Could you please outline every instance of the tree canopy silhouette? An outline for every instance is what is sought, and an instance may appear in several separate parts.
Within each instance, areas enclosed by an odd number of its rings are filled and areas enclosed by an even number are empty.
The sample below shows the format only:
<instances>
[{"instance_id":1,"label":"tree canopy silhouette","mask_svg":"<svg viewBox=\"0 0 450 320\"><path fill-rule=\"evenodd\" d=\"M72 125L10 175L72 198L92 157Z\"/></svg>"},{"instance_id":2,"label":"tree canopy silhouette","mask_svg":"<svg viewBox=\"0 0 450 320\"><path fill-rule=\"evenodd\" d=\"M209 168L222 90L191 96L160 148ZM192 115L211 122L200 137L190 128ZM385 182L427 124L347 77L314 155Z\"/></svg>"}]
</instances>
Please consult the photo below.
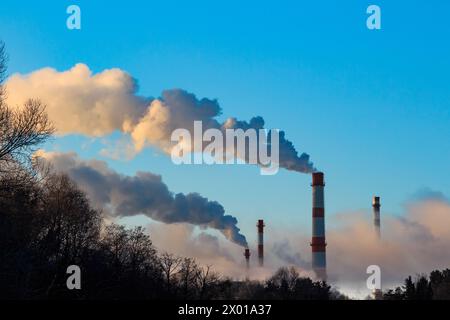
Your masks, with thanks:
<instances>
[{"instance_id":1,"label":"tree canopy silhouette","mask_svg":"<svg viewBox=\"0 0 450 320\"><path fill-rule=\"evenodd\" d=\"M404 280L404 285L401 287L397 287L394 289L390 289L384 294L383 298L386 300L450 300L450 269L446 269L441 271L437 270L432 271L429 276L423 275L417 275L415 279L409 276Z\"/></svg>"}]
</instances>

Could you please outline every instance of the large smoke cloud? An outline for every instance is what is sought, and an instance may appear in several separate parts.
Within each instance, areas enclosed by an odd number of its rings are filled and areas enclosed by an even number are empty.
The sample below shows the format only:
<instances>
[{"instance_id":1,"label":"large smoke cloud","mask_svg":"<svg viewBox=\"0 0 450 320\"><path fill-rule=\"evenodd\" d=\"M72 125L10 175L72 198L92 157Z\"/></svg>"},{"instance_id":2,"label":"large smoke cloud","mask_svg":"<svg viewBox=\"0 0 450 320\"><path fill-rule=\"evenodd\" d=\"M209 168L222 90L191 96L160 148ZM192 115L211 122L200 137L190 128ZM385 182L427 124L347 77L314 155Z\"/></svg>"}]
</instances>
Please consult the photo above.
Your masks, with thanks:
<instances>
[{"instance_id":1,"label":"large smoke cloud","mask_svg":"<svg viewBox=\"0 0 450 320\"><path fill-rule=\"evenodd\" d=\"M227 215L222 205L215 201L210 201L196 193L182 194L183 193L173 194L163 182L161 176L146 172L139 172L134 176L127 176L121 175L109 168L105 162L96 160L83 161L74 153L42 152L37 153L43 161L50 164L56 171L67 173L88 195L94 205L107 211L114 216L127 216L143 214L157 221L168 223L187 223L219 230L230 240L242 246L246 246L247 242L237 226L237 219L231 215Z\"/></svg>"},{"instance_id":2,"label":"large smoke cloud","mask_svg":"<svg viewBox=\"0 0 450 320\"><path fill-rule=\"evenodd\" d=\"M21 106L28 98L37 98L47 105L47 111L59 134L67 134L76 133L91 136L101 136L111 133L115 130L129 132L136 124L145 112L151 100L140 96L136 95L137 87L135 80L119 69L112 69L93 75L87 66L83 64L77 64L68 71L58 72L51 68L44 68L24 76L15 74L5 83L8 94L7 102L12 106Z\"/></svg>"},{"instance_id":3,"label":"large smoke cloud","mask_svg":"<svg viewBox=\"0 0 450 320\"><path fill-rule=\"evenodd\" d=\"M194 121L202 121L204 130L214 128L222 131L226 129L263 129L265 123L263 117L255 117L248 121L240 121L235 118L229 118L222 123L217 120L222 111L217 101L205 98L199 99L194 95L179 89L167 90L157 99L149 98L137 95L137 82L127 73L119 69L110 69L94 75L85 64L77 64L68 71L60 72L50 68L41 69L27 75L14 75L7 81L8 103L13 106L19 106L30 97L41 99L47 106L47 111L59 134L79 134L96 137L119 131L129 135L132 140L134 148L125 152L138 152L147 146L155 146L170 154L175 143L170 140L173 130L183 128L189 130L193 136ZM280 132L279 144L280 148L279 166L294 171L309 173L315 170L306 153L298 154L292 143L285 138L285 132Z\"/></svg>"}]
</instances>

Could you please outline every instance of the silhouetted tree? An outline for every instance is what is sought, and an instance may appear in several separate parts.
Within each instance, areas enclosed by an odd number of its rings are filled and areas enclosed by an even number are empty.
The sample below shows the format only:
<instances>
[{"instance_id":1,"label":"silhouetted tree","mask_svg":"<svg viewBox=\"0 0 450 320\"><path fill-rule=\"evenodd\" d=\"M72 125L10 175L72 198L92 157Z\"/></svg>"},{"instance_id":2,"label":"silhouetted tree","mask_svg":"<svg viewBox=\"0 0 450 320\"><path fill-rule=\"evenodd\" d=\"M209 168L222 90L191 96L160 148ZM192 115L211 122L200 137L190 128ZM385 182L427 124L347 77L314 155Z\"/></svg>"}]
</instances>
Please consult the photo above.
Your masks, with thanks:
<instances>
[{"instance_id":1,"label":"silhouetted tree","mask_svg":"<svg viewBox=\"0 0 450 320\"><path fill-rule=\"evenodd\" d=\"M397 287L395 290L391 289L386 292L383 297L386 300L429 300L434 299L438 300L443 299L450 299L450 269L446 269L442 271L435 270L431 272L429 278L425 275L418 275L414 282L411 276L409 276L405 279L403 287Z\"/></svg>"},{"instance_id":2,"label":"silhouetted tree","mask_svg":"<svg viewBox=\"0 0 450 320\"><path fill-rule=\"evenodd\" d=\"M74 264L81 266L84 259L91 250L95 249L99 239L101 222L101 215L99 211L92 209L85 194L79 190L75 184L65 174L54 174L46 180L43 186L42 201L43 208L40 217L41 231L39 237L38 249L52 267L51 278L51 282L46 291L46 295L52 295L52 291L59 290L67 291L65 282L67 266Z\"/></svg>"},{"instance_id":3,"label":"silhouetted tree","mask_svg":"<svg viewBox=\"0 0 450 320\"><path fill-rule=\"evenodd\" d=\"M175 297L177 293L176 282L176 275L180 270L182 259L166 252L161 255L160 260L163 276L165 280L166 289L167 295L175 295Z\"/></svg>"},{"instance_id":4,"label":"silhouetted tree","mask_svg":"<svg viewBox=\"0 0 450 320\"><path fill-rule=\"evenodd\" d=\"M198 292L197 299L212 299L218 296L218 285L220 282L220 277L217 273L212 271L210 265L206 265L208 266L198 267L198 270L196 274L196 281L198 288Z\"/></svg>"},{"instance_id":5,"label":"silhouetted tree","mask_svg":"<svg viewBox=\"0 0 450 320\"><path fill-rule=\"evenodd\" d=\"M432 288L431 287L431 283L430 283L425 275L420 275L417 279L415 283L415 300L431 300L433 296Z\"/></svg>"},{"instance_id":6,"label":"silhouetted tree","mask_svg":"<svg viewBox=\"0 0 450 320\"><path fill-rule=\"evenodd\" d=\"M309 278L298 277L300 276L294 267L288 268L282 267L273 276L266 281L266 293L270 299L297 299L310 300L321 299L326 300L330 298L330 291L331 287L324 282L320 281L314 282Z\"/></svg>"},{"instance_id":7,"label":"silhouetted tree","mask_svg":"<svg viewBox=\"0 0 450 320\"><path fill-rule=\"evenodd\" d=\"M391 289L388 290L383 296L383 300L403 300L405 299L405 295L404 292L401 287L397 287L395 290Z\"/></svg>"},{"instance_id":8,"label":"silhouetted tree","mask_svg":"<svg viewBox=\"0 0 450 320\"><path fill-rule=\"evenodd\" d=\"M49 138L54 131L54 129L49 120L45 111L45 107L40 101L30 99L22 106L15 106L14 110L5 103L6 92L3 83L6 77L7 66L6 63L7 60L4 43L0 42L0 166L0 173L5 171L5 166L12 165L16 168L16 162L20 163L29 162L32 153L35 147ZM10 172L12 168L8 168Z\"/></svg>"},{"instance_id":9,"label":"silhouetted tree","mask_svg":"<svg viewBox=\"0 0 450 320\"><path fill-rule=\"evenodd\" d=\"M404 286L405 290L404 291L405 299L408 300L414 300L416 296L416 289L413 281L411 276L407 276L409 277L405 279Z\"/></svg>"},{"instance_id":10,"label":"silhouetted tree","mask_svg":"<svg viewBox=\"0 0 450 320\"><path fill-rule=\"evenodd\" d=\"M4 103L0 104L0 161L5 165L14 161L22 163L29 161L31 154L35 151L34 147L45 141L50 137L54 130L48 119L44 106L37 100L28 100L21 109L12 109Z\"/></svg>"},{"instance_id":11,"label":"silhouetted tree","mask_svg":"<svg viewBox=\"0 0 450 320\"><path fill-rule=\"evenodd\" d=\"M184 299L192 298L197 288L197 280L199 276L200 271L198 266L193 258L183 258L181 261L181 266L179 272L179 278L182 290L182 294Z\"/></svg>"},{"instance_id":12,"label":"silhouetted tree","mask_svg":"<svg viewBox=\"0 0 450 320\"><path fill-rule=\"evenodd\" d=\"M102 274L98 275L106 289L102 294L110 298L120 298L124 299L143 298L150 298L155 297L161 292L163 279L159 261L156 250L153 245L149 237L141 226L134 229L128 230L122 225L112 224L106 227L106 228L100 244L102 260L103 270Z\"/></svg>"},{"instance_id":13,"label":"silhouetted tree","mask_svg":"<svg viewBox=\"0 0 450 320\"><path fill-rule=\"evenodd\" d=\"M433 299L440 300L450 300L450 269L446 269L441 272L441 271L436 270L430 273L430 282L433 294Z\"/></svg>"}]
</instances>

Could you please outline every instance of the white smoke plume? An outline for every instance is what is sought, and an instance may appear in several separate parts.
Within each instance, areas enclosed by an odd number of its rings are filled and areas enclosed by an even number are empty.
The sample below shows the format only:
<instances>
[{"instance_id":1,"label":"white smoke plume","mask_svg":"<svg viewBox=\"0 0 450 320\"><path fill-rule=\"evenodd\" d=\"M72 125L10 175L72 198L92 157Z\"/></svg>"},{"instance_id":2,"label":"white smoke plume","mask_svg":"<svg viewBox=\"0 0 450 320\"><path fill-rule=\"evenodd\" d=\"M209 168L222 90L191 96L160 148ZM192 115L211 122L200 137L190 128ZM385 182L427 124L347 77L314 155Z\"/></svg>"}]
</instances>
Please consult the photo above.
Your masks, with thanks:
<instances>
[{"instance_id":1,"label":"white smoke plume","mask_svg":"<svg viewBox=\"0 0 450 320\"><path fill-rule=\"evenodd\" d=\"M139 172L134 176L127 176L121 175L109 168L105 162L96 160L82 160L74 153L62 153L41 151L37 154L44 163L50 164L55 171L67 173L88 196L96 208L101 208L113 216L130 216L143 214L157 221L168 223L186 223L216 229L223 233L226 238L239 245L243 246L247 245L245 237L237 226L237 219L233 216L226 214L222 205L215 201L211 201L197 193L181 194L183 193L173 194L162 180L161 176L148 172Z\"/></svg>"},{"instance_id":2,"label":"white smoke plume","mask_svg":"<svg viewBox=\"0 0 450 320\"><path fill-rule=\"evenodd\" d=\"M85 64L77 64L68 71L58 72L51 68L44 68L26 75L13 74L6 82L6 89L8 94L7 103L12 106L16 106L20 108L27 99L32 98L40 99L47 107L47 111L59 134L63 135L73 133L96 137L109 134L116 130L128 132L134 127L145 112L151 100L137 95L137 82L127 74L119 69L110 69L94 75Z\"/></svg>"},{"instance_id":3,"label":"white smoke plume","mask_svg":"<svg viewBox=\"0 0 450 320\"><path fill-rule=\"evenodd\" d=\"M126 149L130 156L148 146L158 147L169 154L175 144L171 139L171 135L175 129L186 129L193 135L194 121L201 121L204 130L213 128L223 131L227 129L264 129L264 118L257 116L248 121L240 121L232 117L222 123L217 120L222 111L217 101L205 98L199 99L195 95L180 89L165 90L159 98L144 97L137 94L138 88L136 80L120 69L111 69L95 74L85 64L78 64L69 70L61 72L51 68L44 68L26 75L14 74L6 83L9 105L20 107L29 97L39 99L45 104L50 118L60 135L79 134L91 137L104 136L116 131L129 135L133 143L133 150ZM315 170L306 153L298 154L292 143L285 138L285 133L281 131L279 139L279 166L294 171L309 173Z\"/></svg>"}]
</instances>

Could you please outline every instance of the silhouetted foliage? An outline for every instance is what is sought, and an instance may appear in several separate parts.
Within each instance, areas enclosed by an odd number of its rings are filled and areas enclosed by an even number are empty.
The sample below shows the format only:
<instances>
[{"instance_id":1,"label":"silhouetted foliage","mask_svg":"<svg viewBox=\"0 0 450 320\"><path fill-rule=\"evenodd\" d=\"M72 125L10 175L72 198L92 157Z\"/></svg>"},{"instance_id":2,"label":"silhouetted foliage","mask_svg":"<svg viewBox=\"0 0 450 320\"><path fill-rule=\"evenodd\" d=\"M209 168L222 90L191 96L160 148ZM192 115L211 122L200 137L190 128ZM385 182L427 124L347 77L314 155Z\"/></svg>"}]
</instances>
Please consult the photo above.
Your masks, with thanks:
<instances>
[{"instance_id":1,"label":"silhouetted foliage","mask_svg":"<svg viewBox=\"0 0 450 320\"><path fill-rule=\"evenodd\" d=\"M301 278L295 268L288 268L282 267L272 277L267 280L266 284L265 293L267 298L272 299L293 300L291 299L314 300L328 300L330 295L330 287L324 282L314 282L309 278Z\"/></svg>"},{"instance_id":2,"label":"silhouetted foliage","mask_svg":"<svg viewBox=\"0 0 450 320\"><path fill-rule=\"evenodd\" d=\"M0 162L6 163L17 162L23 163L29 159L29 155L34 151L33 147L43 142L50 137L54 130L48 119L44 106L37 100L29 100L19 109L13 109L4 103L0 103Z\"/></svg>"},{"instance_id":3,"label":"silhouetted foliage","mask_svg":"<svg viewBox=\"0 0 450 320\"><path fill-rule=\"evenodd\" d=\"M429 278L425 275L418 275L414 281L410 275L405 280L403 286L388 290L383 297L386 300L446 300L450 299L450 269L446 269L442 271L435 270L430 273Z\"/></svg>"},{"instance_id":4,"label":"silhouetted foliage","mask_svg":"<svg viewBox=\"0 0 450 320\"><path fill-rule=\"evenodd\" d=\"M385 300L404 300L405 298L405 294L401 287L397 287L396 289L390 289L384 293L383 298Z\"/></svg>"},{"instance_id":5,"label":"silhouetted foliage","mask_svg":"<svg viewBox=\"0 0 450 320\"><path fill-rule=\"evenodd\" d=\"M446 269L442 271L435 270L430 273L430 280L431 288L433 295L433 299L438 300L450 300L450 269Z\"/></svg>"}]
</instances>

